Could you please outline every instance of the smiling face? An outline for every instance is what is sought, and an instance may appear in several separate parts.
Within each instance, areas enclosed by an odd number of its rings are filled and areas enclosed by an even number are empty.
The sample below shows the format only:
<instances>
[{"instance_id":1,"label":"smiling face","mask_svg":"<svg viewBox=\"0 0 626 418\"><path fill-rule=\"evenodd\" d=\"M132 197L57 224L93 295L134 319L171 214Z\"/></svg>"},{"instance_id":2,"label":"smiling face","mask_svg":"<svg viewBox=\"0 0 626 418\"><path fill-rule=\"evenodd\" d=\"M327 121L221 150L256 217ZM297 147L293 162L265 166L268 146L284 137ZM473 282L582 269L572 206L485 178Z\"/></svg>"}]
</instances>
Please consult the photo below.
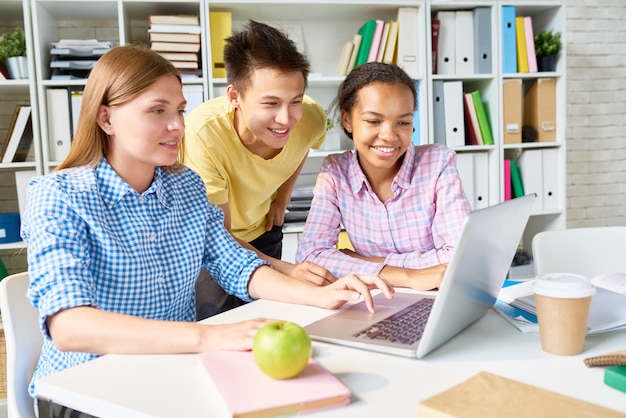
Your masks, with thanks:
<instances>
[{"instance_id":1,"label":"smiling face","mask_svg":"<svg viewBox=\"0 0 626 418\"><path fill-rule=\"evenodd\" d=\"M254 69L249 85L244 93L237 91L232 85L228 85L227 94L235 109L235 127L242 142L251 152L264 158L271 158L278 154L286 144L291 131L302 117L302 103L305 86L305 81L301 71L283 73L271 68Z\"/></svg>"},{"instance_id":2,"label":"smiling face","mask_svg":"<svg viewBox=\"0 0 626 418\"><path fill-rule=\"evenodd\" d=\"M352 132L353 141L359 157L359 162L370 182L375 182L376 178L394 176L398 171L401 165L400 159L410 145L413 131L414 101L413 93L406 85L399 83L391 83L375 82L362 87L357 94L357 99L350 112L342 111L342 123L347 130Z\"/></svg>"},{"instance_id":3,"label":"smiling face","mask_svg":"<svg viewBox=\"0 0 626 418\"><path fill-rule=\"evenodd\" d=\"M178 150L184 134L184 111L186 103L179 80L175 76L169 75L159 79L147 89L135 98L121 105L112 107L101 105L97 122L109 137L110 147L106 156L113 169L132 186L139 190L147 180L150 185L155 167L173 165L177 160Z\"/></svg>"}]
</instances>

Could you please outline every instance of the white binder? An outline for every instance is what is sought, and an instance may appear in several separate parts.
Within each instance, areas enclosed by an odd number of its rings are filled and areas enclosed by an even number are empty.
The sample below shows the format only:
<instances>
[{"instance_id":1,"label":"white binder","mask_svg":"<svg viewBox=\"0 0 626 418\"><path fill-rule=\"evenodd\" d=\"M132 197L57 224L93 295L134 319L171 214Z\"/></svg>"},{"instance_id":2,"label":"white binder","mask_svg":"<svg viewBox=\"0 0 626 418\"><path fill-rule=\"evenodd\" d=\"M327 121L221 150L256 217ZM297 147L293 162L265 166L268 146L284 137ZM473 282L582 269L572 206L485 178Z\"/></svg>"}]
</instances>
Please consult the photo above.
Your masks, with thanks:
<instances>
[{"instance_id":1,"label":"white binder","mask_svg":"<svg viewBox=\"0 0 626 418\"><path fill-rule=\"evenodd\" d=\"M455 74L456 68L455 50L456 38L455 32L456 22L455 11L440 11L436 13L436 17L440 22L437 56L437 74Z\"/></svg>"},{"instance_id":2,"label":"white binder","mask_svg":"<svg viewBox=\"0 0 626 418\"><path fill-rule=\"evenodd\" d=\"M463 107L463 85L462 81L447 81L443 82L444 100L446 145L450 148L465 146L464 108Z\"/></svg>"},{"instance_id":3,"label":"white binder","mask_svg":"<svg viewBox=\"0 0 626 418\"><path fill-rule=\"evenodd\" d=\"M524 188L524 194L536 193L536 197L533 208L533 211L539 211L544 209L543 169L542 150L538 149L534 150L527 150L523 151L518 159L517 163Z\"/></svg>"},{"instance_id":4,"label":"white binder","mask_svg":"<svg viewBox=\"0 0 626 418\"><path fill-rule=\"evenodd\" d=\"M479 209L489 206L489 175L488 154L485 152L462 152L457 154L457 169L462 182L462 186L473 210Z\"/></svg>"},{"instance_id":5,"label":"white binder","mask_svg":"<svg viewBox=\"0 0 626 418\"><path fill-rule=\"evenodd\" d=\"M543 208L546 210L561 209L561 199L559 179L559 174L564 171L562 167L560 167L558 155L559 150L555 148L548 148L541 150L542 156L543 186Z\"/></svg>"},{"instance_id":6,"label":"white binder","mask_svg":"<svg viewBox=\"0 0 626 418\"><path fill-rule=\"evenodd\" d=\"M48 143L49 161L60 162L66 158L71 146L71 115L69 90L66 88L51 88L46 90L47 106L48 112L47 116L48 128Z\"/></svg>"},{"instance_id":7,"label":"white binder","mask_svg":"<svg viewBox=\"0 0 626 418\"><path fill-rule=\"evenodd\" d=\"M458 10L456 14L455 45L455 66L457 75L474 74L475 70L474 35L474 23L473 12L470 10Z\"/></svg>"}]
</instances>

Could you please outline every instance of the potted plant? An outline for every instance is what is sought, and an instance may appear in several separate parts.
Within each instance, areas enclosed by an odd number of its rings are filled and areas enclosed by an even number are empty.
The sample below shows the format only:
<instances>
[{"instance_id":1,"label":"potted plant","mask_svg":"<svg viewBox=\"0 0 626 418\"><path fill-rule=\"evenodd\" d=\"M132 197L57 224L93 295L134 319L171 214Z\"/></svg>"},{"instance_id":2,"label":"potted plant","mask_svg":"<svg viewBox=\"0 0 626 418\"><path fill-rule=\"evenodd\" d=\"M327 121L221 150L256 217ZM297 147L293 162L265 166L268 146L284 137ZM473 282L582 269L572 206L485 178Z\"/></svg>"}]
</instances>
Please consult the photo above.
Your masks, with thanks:
<instances>
[{"instance_id":1,"label":"potted plant","mask_svg":"<svg viewBox=\"0 0 626 418\"><path fill-rule=\"evenodd\" d=\"M24 29L20 27L18 27L12 32L8 32L0 35L0 60L4 62L7 68L10 78L17 79L24 79L28 78L28 69L26 55L26 41Z\"/></svg>"},{"instance_id":2,"label":"potted plant","mask_svg":"<svg viewBox=\"0 0 626 418\"><path fill-rule=\"evenodd\" d=\"M551 30L545 30L534 36L535 52L536 54L539 71L555 71L556 67L556 58L562 46L561 39L561 32Z\"/></svg>"}]
</instances>

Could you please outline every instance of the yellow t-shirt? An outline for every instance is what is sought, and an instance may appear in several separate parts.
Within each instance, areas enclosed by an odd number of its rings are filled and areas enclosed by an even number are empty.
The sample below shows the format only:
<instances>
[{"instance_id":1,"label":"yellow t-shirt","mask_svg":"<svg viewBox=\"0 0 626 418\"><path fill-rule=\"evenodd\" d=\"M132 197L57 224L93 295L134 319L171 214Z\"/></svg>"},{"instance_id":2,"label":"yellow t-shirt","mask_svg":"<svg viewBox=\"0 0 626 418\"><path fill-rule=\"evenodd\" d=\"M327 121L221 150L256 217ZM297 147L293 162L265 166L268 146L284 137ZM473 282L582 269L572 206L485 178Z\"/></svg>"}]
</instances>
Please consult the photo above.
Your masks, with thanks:
<instances>
[{"instance_id":1,"label":"yellow t-shirt","mask_svg":"<svg viewBox=\"0 0 626 418\"><path fill-rule=\"evenodd\" d=\"M318 148L322 145L326 132L326 117L324 109L309 97L305 95L303 103L303 111L302 118L293 129L285 146L277 156L267 160L250 152L241 142L234 127L234 108L226 97L219 97L205 102L189 113L185 119L185 164L199 174L205 183L209 200L216 205L229 204L231 215L231 226L233 234L244 241L249 242L257 238L265 232L265 218L280 186L291 176L308 153L310 148Z\"/></svg>"}]
</instances>

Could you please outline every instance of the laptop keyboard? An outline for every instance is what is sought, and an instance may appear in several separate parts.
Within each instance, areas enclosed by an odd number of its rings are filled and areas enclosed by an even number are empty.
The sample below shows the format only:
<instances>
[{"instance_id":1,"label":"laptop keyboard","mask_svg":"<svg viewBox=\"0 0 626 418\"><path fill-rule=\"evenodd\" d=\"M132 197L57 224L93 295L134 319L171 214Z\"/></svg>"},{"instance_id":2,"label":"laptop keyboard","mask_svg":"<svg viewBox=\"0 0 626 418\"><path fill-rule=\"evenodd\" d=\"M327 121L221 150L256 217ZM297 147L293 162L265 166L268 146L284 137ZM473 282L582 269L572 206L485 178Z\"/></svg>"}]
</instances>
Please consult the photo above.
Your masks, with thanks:
<instances>
[{"instance_id":1,"label":"laptop keyboard","mask_svg":"<svg viewBox=\"0 0 626 418\"><path fill-rule=\"evenodd\" d=\"M422 335L434 301L432 298L423 298L394 314L354 334L353 337L361 338L369 340L381 340L403 344L410 345L419 340Z\"/></svg>"}]
</instances>

